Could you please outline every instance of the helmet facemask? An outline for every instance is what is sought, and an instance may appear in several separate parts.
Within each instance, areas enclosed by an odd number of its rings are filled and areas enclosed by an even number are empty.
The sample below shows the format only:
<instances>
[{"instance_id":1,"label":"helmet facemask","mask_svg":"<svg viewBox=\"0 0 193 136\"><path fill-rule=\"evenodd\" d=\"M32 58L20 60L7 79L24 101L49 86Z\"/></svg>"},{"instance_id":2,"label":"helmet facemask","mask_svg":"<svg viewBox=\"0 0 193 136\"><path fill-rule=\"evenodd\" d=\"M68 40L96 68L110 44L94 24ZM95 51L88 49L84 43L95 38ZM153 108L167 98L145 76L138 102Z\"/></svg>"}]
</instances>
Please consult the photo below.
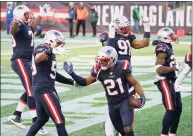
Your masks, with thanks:
<instances>
[{"instance_id":1,"label":"helmet facemask","mask_svg":"<svg viewBox=\"0 0 193 136\"><path fill-rule=\"evenodd\" d=\"M113 58L111 57L101 57L103 58L99 58L99 60L101 67L102 70L106 70L111 67L115 65L112 65L113 61Z\"/></svg>"}]
</instances>

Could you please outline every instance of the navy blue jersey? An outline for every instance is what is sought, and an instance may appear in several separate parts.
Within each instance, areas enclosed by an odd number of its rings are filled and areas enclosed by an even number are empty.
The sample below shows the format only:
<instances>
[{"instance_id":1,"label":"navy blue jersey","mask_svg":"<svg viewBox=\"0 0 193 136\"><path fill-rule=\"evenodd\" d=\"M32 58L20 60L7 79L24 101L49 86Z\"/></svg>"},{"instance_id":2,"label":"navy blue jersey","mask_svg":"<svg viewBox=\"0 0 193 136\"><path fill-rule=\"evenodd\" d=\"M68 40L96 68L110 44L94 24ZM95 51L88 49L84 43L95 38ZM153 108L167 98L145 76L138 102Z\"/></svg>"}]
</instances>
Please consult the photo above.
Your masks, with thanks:
<instances>
[{"instance_id":1,"label":"navy blue jersey","mask_svg":"<svg viewBox=\"0 0 193 136\"><path fill-rule=\"evenodd\" d=\"M32 55L34 48L33 30L32 26L28 26L27 24L22 24L18 26L18 30L16 34L14 35L12 35L13 54L11 60L19 58L29 59L30 60L32 59Z\"/></svg>"},{"instance_id":2,"label":"navy blue jersey","mask_svg":"<svg viewBox=\"0 0 193 136\"><path fill-rule=\"evenodd\" d=\"M95 64L92 69L91 71L91 75L95 77L97 77L98 80L101 81L102 84L105 89L106 93L107 100L111 103L118 103L122 101L123 99L128 98L129 93L128 90L128 84L127 75L131 73L132 72L131 69L129 61L125 60L123 61L118 61L115 66L116 67L105 70L100 70L100 64Z\"/></svg>"},{"instance_id":3,"label":"navy blue jersey","mask_svg":"<svg viewBox=\"0 0 193 136\"><path fill-rule=\"evenodd\" d=\"M185 59L185 63L189 65L191 68L192 70L192 53L188 53L187 55L186 53Z\"/></svg>"},{"instance_id":4,"label":"navy blue jersey","mask_svg":"<svg viewBox=\"0 0 193 136\"><path fill-rule=\"evenodd\" d=\"M174 67L176 65L176 61L172 46L173 45L166 43L160 42L156 45L155 50L156 56L160 53L166 53L167 57L165 58L165 62L163 66L172 67ZM176 75L174 71L166 74L158 74L161 76L169 78L176 78Z\"/></svg>"},{"instance_id":5,"label":"navy blue jersey","mask_svg":"<svg viewBox=\"0 0 193 136\"><path fill-rule=\"evenodd\" d=\"M135 35L131 34L130 34L127 36L123 36L116 33L115 36L115 38L109 38L107 42L107 46L111 46L115 48L118 54L118 60L126 60L130 61L131 57L131 47L132 41L136 39Z\"/></svg>"},{"instance_id":6,"label":"navy blue jersey","mask_svg":"<svg viewBox=\"0 0 193 136\"><path fill-rule=\"evenodd\" d=\"M49 47L45 45L40 45L36 47L33 53L32 63L33 67L32 76L32 85L34 89L32 90L43 90L39 92L36 93L50 92L54 91L55 82L56 74L56 59L55 54L53 54L49 55L48 60L40 62L41 63L35 63L34 59L37 54L44 51L45 49L46 51Z\"/></svg>"}]
</instances>

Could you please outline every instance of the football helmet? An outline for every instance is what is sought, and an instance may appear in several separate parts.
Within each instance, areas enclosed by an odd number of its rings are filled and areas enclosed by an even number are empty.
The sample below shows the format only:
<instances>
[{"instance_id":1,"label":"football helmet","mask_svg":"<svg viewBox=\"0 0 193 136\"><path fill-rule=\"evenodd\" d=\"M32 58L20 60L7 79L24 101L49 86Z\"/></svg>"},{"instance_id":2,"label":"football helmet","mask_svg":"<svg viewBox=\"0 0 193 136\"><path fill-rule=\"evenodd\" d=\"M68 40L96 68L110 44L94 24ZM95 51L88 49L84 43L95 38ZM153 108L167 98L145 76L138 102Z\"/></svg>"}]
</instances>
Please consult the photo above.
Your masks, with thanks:
<instances>
[{"instance_id":1,"label":"football helmet","mask_svg":"<svg viewBox=\"0 0 193 136\"><path fill-rule=\"evenodd\" d=\"M119 19L120 22L118 24L118 33L127 34L130 32L130 23L128 19L124 16L121 16Z\"/></svg>"},{"instance_id":2,"label":"football helmet","mask_svg":"<svg viewBox=\"0 0 193 136\"><path fill-rule=\"evenodd\" d=\"M106 47L101 48L98 53L98 57L100 65L101 65L101 69L103 70L107 70L107 69L112 67L116 64L118 57L117 51L112 47L108 46L104 46Z\"/></svg>"},{"instance_id":3,"label":"football helmet","mask_svg":"<svg viewBox=\"0 0 193 136\"><path fill-rule=\"evenodd\" d=\"M63 47L65 44L65 39L62 33L56 30L51 30L49 31L45 34L44 38L43 42L44 40L44 43L48 44L51 48Z\"/></svg>"},{"instance_id":4,"label":"football helmet","mask_svg":"<svg viewBox=\"0 0 193 136\"><path fill-rule=\"evenodd\" d=\"M172 29L167 27L163 27L165 28L162 28L158 31L157 36L158 40L163 42L172 44L173 45L179 43L179 39L178 38Z\"/></svg>"},{"instance_id":5,"label":"football helmet","mask_svg":"<svg viewBox=\"0 0 193 136\"><path fill-rule=\"evenodd\" d=\"M23 5L19 5L21 6L17 6L13 11L13 17L17 20L18 20L22 22L28 23L30 21L29 17L30 19L30 10L27 6Z\"/></svg>"}]
</instances>

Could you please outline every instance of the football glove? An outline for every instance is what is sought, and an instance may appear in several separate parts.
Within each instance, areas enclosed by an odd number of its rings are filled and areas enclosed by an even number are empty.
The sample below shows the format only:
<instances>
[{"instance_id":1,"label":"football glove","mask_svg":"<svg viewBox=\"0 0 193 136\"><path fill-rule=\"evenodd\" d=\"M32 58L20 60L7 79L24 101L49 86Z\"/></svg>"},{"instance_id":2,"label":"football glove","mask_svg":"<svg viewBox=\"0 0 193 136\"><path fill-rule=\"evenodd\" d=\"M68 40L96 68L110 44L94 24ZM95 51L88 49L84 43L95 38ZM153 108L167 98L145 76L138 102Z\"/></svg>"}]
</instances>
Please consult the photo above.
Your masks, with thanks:
<instances>
[{"instance_id":1,"label":"football glove","mask_svg":"<svg viewBox=\"0 0 193 136\"><path fill-rule=\"evenodd\" d=\"M39 16L40 15L42 17L46 16L47 14L50 10L50 5L49 4L45 4L43 7L39 6L40 12Z\"/></svg>"},{"instance_id":2,"label":"football glove","mask_svg":"<svg viewBox=\"0 0 193 136\"><path fill-rule=\"evenodd\" d=\"M140 103L139 109L141 109L145 104L146 99L145 96L140 96L139 100L140 98L141 101L141 105Z\"/></svg>"},{"instance_id":3,"label":"football glove","mask_svg":"<svg viewBox=\"0 0 193 136\"><path fill-rule=\"evenodd\" d=\"M63 65L63 68L69 75L73 73L74 72L72 63L70 63L70 65L65 61Z\"/></svg>"},{"instance_id":4,"label":"football glove","mask_svg":"<svg viewBox=\"0 0 193 136\"><path fill-rule=\"evenodd\" d=\"M118 27L116 23L115 22L111 22L109 25L109 38L114 38L115 36L115 31L117 28Z\"/></svg>"},{"instance_id":5,"label":"football glove","mask_svg":"<svg viewBox=\"0 0 193 136\"><path fill-rule=\"evenodd\" d=\"M143 16L142 17L142 21L144 29L144 32L150 32L150 21L149 17Z\"/></svg>"},{"instance_id":6,"label":"football glove","mask_svg":"<svg viewBox=\"0 0 193 136\"><path fill-rule=\"evenodd\" d=\"M53 48L53 52L52 50L53 54L65 56L66 55L68 55L69 51L69 50L63 47L56 47L58 48Z\"/></svg>"}]
</instances>

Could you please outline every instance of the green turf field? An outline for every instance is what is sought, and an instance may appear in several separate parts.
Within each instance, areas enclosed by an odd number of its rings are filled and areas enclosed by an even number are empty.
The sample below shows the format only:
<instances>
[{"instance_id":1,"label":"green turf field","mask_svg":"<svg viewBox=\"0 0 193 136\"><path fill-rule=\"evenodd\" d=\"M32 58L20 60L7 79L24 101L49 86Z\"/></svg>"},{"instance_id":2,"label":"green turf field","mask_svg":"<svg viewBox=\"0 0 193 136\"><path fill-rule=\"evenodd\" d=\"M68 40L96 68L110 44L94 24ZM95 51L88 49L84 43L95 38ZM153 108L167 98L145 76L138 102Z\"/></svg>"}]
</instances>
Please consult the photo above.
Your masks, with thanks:
<instances>
[{"instance_id":1,"label":"green turf field","mask_svg":"<svg viewBox=\"0 0 193 136\"><path fill-rule=\"evenodd\" d=\"M105 112L104 108L106 105L106 100L105 95L103 95L104 90L100 84L96 84L89 86L81 88L77 88L70 86L59 84L55 85L60 88L62 92L59 92L60 99L63 105L62 107L66 119L66 123L67 129L71 136L103 136L104 132L102 128L102 125L105 119ZM11 115L16 107L19 96L23 91L20 81L16 75L12 71L10 64L10 59L12 51L11 41L9 36L5 35L5 33L1 33L1 94L1 101L5 102L5 105L1 105L1 117L4 121L9 115ZM57 60L58 62L58 71L65 74L64 70L62 70L62 63L64 60L71 61L74 65L75 71L79 72L83 76L89 75L91 67L94 62L94 57L97 51L101 46L99 42L94 42L98 40L97 37L92 39L90 34L85 37L80 36L74 39L66 38L66 46L69 48L70 52L68 56L62 57L58 56ZM160 135L162 118L165 110L161 104L157 104L146 108L142 110L136 111L134 125L134 129L137 136L156 136ZM156 74L152 71L154 63L154 47L150 45L149 47L142 49L138 50L132 49L132 55L135 59L136 56L136 61L141 61L141 65L135 62L132 64L135 77L142 83L142 86L147 93L148 94L154 93L158 93L157 96L159 96L159 93L153 83L145 83L146 81L150 81ZM192 129L191 118L192 113L191 108L191 96L183 97L183 111L179 126L177 136L192 136ZM9 136L8 131L10 129L14 131L12 135L16 136L25 135L25 132L20 130L5 120L1 125L4 132L0 132L2 136ZM176 57L180 59L176 61L181 61L187 52L189 52L189 44L179 44L174 47ZM30 126L30 116L27 112L28 110L26 107L25 113L22 113L27 117L24 117L23 122L26 126ZM52 133L56 132L53 122L50 120L46 126L49 130ZM179 40L183 42L190 42L191 38L192 37L188 36ZM186 86L191 84L190 76L185 82ZM70 104L74 104L74 106L78 105L77 110L73 110ZM143 64L146 61L150 62L147 65ZM93 122L95 118L99 120L98 122ZM83 123L76 126L78 122L82 122ZM150 103L152 99L147 97ZM68 38L68 33L64 35ZM142 37L137 35L137 39ZM42 40L40 39L37 43L37 44ZM152 40L156 38L153 36ZM88 42L90 39L90 43ZM82 107L79 109L78 107Z\"/></svg>"}]
</instances>

